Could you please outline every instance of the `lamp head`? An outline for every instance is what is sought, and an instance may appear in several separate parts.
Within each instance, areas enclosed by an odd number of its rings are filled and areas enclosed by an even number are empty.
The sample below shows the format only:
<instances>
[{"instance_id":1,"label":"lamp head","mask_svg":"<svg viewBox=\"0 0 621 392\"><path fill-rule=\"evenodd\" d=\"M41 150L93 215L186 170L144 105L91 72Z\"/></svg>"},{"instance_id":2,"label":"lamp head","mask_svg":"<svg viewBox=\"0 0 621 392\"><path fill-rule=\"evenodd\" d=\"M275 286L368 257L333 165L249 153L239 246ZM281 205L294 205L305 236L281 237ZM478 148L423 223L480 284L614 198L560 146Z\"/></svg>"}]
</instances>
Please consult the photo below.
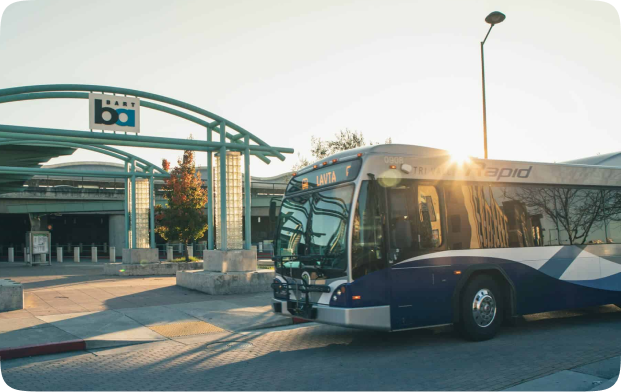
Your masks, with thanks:
<instances>
[{"instance_id":1,"label":"lamp head","mask_svg":"<svg viewBox=\"0 0 621 392\"><path fill-rule=\"evenodd\" d=\"M497 11L493 11L495 12L490 13L485 19L486 22L492 25L498 24L504 21L506 17L503 13Z\"/></svg>"}]
</instances>

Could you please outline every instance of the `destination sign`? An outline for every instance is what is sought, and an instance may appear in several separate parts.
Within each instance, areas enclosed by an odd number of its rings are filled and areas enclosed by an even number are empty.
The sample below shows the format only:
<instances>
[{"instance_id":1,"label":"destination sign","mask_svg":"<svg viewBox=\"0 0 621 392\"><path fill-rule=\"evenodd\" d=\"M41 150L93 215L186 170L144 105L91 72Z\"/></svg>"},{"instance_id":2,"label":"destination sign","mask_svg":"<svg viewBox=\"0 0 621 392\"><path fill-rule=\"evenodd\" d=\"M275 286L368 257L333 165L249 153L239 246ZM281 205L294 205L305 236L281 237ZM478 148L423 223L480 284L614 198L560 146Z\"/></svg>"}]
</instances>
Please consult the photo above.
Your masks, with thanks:
<instances>
[{"instance_id":1,"label":"destination sign","mask_svg":"<svg viewBox=\"0 0 621 392\"><path fill-rule=\"evenodd\" d=\"M337 184L342 182L354 180L357 176L361 165L361 160L353 160L346 162L325 166L306 173L295 176L290 182L287 189L287 193L313 189L327 186Z\"/></svg>"}]
</instances>

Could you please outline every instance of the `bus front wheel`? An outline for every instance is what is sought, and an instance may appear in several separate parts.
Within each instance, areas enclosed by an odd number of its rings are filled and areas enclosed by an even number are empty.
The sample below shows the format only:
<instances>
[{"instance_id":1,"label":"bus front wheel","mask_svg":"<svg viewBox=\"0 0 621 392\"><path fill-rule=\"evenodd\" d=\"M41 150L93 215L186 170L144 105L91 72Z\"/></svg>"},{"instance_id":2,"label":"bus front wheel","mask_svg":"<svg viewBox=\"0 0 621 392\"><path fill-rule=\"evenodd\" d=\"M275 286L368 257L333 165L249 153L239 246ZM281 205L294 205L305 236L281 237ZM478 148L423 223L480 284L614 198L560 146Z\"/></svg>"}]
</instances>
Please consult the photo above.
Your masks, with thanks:
<instances>
[{"instance_id":1,"label":"bus front wheel","mask_svg":"<svg viewBox=\"0 0 621 392\"><path fill-rule=\"evenodd\" d=\"M463 292L461 299L461 330L463 335L467 338L474 341L481 341L490 339L494 337L501 325L503 316L503 304L500 287L492 277L487 275L478 275L469 281Z\"/></svg>"}]
</instances>

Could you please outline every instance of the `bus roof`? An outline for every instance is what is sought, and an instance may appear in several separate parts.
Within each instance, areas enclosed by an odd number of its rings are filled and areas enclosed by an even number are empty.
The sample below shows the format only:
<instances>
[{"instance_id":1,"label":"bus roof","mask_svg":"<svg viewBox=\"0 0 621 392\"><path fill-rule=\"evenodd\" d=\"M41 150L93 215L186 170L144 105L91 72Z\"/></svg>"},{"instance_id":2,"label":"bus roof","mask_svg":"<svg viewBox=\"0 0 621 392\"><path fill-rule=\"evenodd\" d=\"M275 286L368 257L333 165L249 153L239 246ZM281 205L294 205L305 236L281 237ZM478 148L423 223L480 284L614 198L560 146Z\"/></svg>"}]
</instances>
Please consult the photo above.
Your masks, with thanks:
<instances>
[{"instance_id":1,"label":"bus roof","mask_svg":"<svg viewBox=\"0 0 621 392\"><path fill-rule=\"evenodd\" d=\"M360 153L364 155L373 154L393 154L416 157L426 157L447 156L451 155L448 151L444 150L427 147L402 144L380 144L378 145L373 145L356 148L339 152L323 159L315 162L304 168L299 170L302 171L312 167L316 164L320 164L325 161L331 161L332 159L336 159L340 160L348 157L355 156Z\"/></svg>"},{"instance_id":2,"label":"bus roof","mask_svg":"<svg viewBox=\"0 0 621 392\"><path fill-rule=\"evenodd\" d=\"M586 159L563 163L556 163L512 161L471 158L467 165L456 168L448 151L427 147L399 144L386 144L361 147L337 153L313 164L319 164L330 162L334 159L343 160L356 157L361 152L363 160L367 162L365 171L380 177L390 165L399 170L403 178L412 178L442 180L462 180L471 181L504 182L590 185L613 186L621 186L621 167L605 166L614 163L607 159L600 161ZM311 165L299 171L305 172L312 169ZM409 166L409 170L404 170L403 164Z\"/></svg>"}]
</instances>

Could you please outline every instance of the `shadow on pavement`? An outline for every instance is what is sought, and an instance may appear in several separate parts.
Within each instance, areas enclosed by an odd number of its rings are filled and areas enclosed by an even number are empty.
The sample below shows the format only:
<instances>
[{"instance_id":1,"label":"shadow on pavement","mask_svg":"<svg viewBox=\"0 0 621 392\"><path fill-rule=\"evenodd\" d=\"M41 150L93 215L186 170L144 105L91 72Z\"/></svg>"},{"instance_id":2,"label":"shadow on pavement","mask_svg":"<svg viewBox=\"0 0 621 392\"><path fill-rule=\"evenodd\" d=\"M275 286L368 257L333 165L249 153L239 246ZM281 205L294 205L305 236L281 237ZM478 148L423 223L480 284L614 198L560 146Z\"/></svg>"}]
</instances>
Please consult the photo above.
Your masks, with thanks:
<instances>
[{"instance_id":1,"label":"shadow on pavement","mask_svg":"<svg viewBox=\"0 0 621 392\"><path fill-rule=\"evenodd\" d=\"M499 390L529 380L619 354L618 333L621 322L621 311L591 312L595 314L572 317L539 319L521 326L503 328L495 339L477 343L465 341L453 333L427 329L390 333L357 330L328 326L318 326L259 333L233 334L208 343L162 348L160 353L148 352L145 356L118 354L106 362L83 361L78 368L72 363L37 368L38 376L51 382L45 386L49 390L67 389L67 384L54 384L54 372L63 371L66 378L77 372L123 371L132 377L106 382L106 390L134 390L144 388L145 383L157 384L161 390L449 390ZM78 377L70 390L101 389ZM105 364L111 368L101 368Z\"/></svg>"}]
</instances>

